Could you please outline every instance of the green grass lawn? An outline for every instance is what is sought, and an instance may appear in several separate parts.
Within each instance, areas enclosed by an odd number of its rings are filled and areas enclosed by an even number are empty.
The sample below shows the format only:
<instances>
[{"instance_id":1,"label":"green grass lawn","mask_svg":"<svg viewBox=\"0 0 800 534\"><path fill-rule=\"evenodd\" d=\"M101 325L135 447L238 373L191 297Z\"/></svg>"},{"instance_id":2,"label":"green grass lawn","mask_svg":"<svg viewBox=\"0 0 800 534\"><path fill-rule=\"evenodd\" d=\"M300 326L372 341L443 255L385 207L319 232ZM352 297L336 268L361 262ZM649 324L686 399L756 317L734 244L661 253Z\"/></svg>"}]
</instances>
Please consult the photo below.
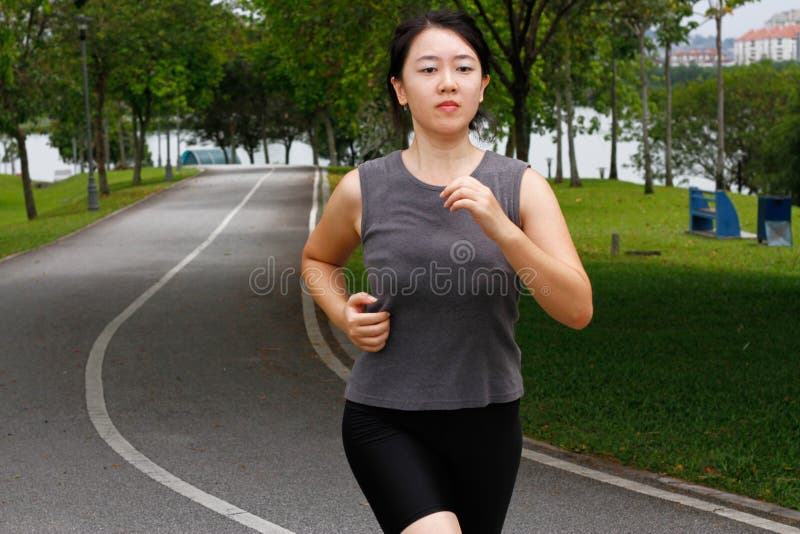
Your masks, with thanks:
<instances>
[{"instance_id":1,"label":"green grass lawn","mask_svg":"<svg viewBox=\"0 0 800 534\"><path fill-rule=\"evenodd\" d=\"M15 176L0 175L0 257L37 247L74 231L125 206L133 203L180 180L197 174L198 170L194 168L185 168L180 172L173 172L173 182L164 182L164 169L146 168L142 170L142 185L131 186L132 170L110 171L108 176L110 195L99 199L100 210L89 212L87 208L87 175L83 173L45 187L33 189L38 217L28 222L26 214L21 179Z\"/></svg>"},{"instance_id":2,"label":"green grass lawn","mask_svg":"<svg viewBox=\"0 0 800 534\"><path fill-rule=\"evenodd\" d=\"M625 464L800 509L800 328L800 244L790 248L768 247L753 240L717 240L684 233L688 225L688 190L656 186L656 194L645 196L641 185L603 180L584 180L583 188L569 188L568 183L552 184L568 223L574 241L594 287L594 315L591 324L579 332L561 325L545 314L532 297L521 297L517 339L523 353L522 366L525 388L521 414L525 435L571 450L605 457ZM738 212L742 230L756 233L757 197L729 194ZM362 279L362 252L359 246L348 265L357 281ZM621 256L610 256L611 232L620 234ZM627 256L624 250L660 250L661 256ZM800 240L800 209L792 212L794 238Z\"/></svg>"}]
</instances>

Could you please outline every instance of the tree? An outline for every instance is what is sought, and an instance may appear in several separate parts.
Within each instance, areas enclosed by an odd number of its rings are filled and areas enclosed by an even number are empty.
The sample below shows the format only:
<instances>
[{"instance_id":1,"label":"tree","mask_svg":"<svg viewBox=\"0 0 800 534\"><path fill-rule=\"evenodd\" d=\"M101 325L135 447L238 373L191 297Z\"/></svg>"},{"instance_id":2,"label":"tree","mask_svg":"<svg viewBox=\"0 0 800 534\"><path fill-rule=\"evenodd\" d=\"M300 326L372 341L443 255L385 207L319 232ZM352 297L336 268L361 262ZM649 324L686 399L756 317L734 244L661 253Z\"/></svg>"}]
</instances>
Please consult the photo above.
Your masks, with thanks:
<instances>
[{"instance_id":1,"label":"tree","mask_svg":"<svg viewBox=\"0 0 800 534\"><path fill-rule=\"evenodd\" d=\"M656 33L659 45L664 47L664 67L666 90L665 125L665 149L664 153L665 173L665 184L669 187L673 187L672 158L672 102L671 55L672 45L687 41L689 32L693 30L698 24L693 21L684 24L684 19L692 15L693 0L669 0L667 10L658 22Z\"/></svg>"},{"instance_id":2,"label":"tree","mask_svg":"<svg viewBox=\"0 0 800 534\"><path fill-rule=\"evenodd\" d=\"M529 160L531 126L532 122L528 101L531 85L532 69L544 50L548 47L559 26L559 21L572 11L588 5L588 0L508 0L501 5L483 0L453 0L460 10L473 14L488 31L489 38L499 52L492 61L492 68L497 78L507 90L513 101L514 139L517 159Z\"/></svg>"},{"instance_id":3,"label":"tree","mask_svg":"<svg viewBox=\"0 0 800 534\"><path fill-rule=\"evenodd\" d=\"M574 10L562 22L564 27L553 42L552 48L561 49L561 54L554 57L556 66L563 66L563 72L555 77L555 83L561 82L561 89L563 93L566 113L569 165L570 169L570 188L583 186L578 171L575 139L576 134L590 134L599 129L599 121L595 116L587 124L583 116L575 117L575 110L577 106L593 107L599 111L601 107L596 96L602 89L603 84L602 67L598 57L598 42L603 38L602 31L596 23L596 13L589 9L579 12Z\"/></svg>"},{"instance_id":4,"label":"tree","mask_svg":"<svg viewBox=\"0 0 800 534\"><path fill-rule=\"evenodd\" d=\"M743 186L752 189L769 188L780 181L779 174L790 154L782 140L789 127L793 115L792 106L800 86L800 67L790 63L780 70L771 62L766 61L750 65L726 68L723 73L728 107L725 123L726 153L724 159L725 167L731 176L741 161ZM708 103L714 101L717 87L716 80L709 78L679 84L674 87L674 126L682 134L674 139L674 171L694 176L701 175L713 180L717 179L717 110ZM666 131L663 115L658 118L650 132L657 146L663 146ZM731 182L726 180L722 185L726 190ZM653 96L660 99L664 96L658 91Z\"/></svg>"},{"instance_id":5,"label":"tree","mask_svg":"<svg viewBox=\"0 0 800 534\"><path fill-rule=\"evenodd\" d=\"M433 2L418 0L409 1L393 0L382 2L379 10L369 3L340 0L299 0L289 4L267 0L249 0L244 4L257 14L265 47L277 61L276 69L284 79L290 80L292 111L300 114L305 125L304 129L317 159L320 152L327 154L332 165L337 164L345 150L358 150L361 145L374 147L376 139L371 134L375 132L388 132L389 113L369 114L366 110L375 110L374 102L386 100L385 92L386 46L397 23L409 15L427 10ZM373 127L368 144L356 141L365 134L363 126ZM351 160L357 156L351 153Z\"/></svg>"},{"instance_id":6,"label":"tree","mask_svg":"<svg viewBox=\"0 0 800 534\"><path fill-rule=\"evenodd\" d=\"M635 58L637 47L637 38L628 25L621 21L619 14L613 10L606 15L607 27L606 38L599 40L599 46L608 48L601 53L606 58L608 68L605 74L610 78L608 82L608 108L611 118L610 139L611 143L609 169L609 179L618 180L617 150L620 131L619 121L620 113L625 107L630 107L633 103L633 99L638 97L630 94L628 88L634 85L625 83L633 71L631 61ZM602 101L603 95L597 99Z\"/></svg>"},{"instance_id":7,"label":"tree","mask_svg":"<svg viewBox=\"0 0 800 534\"><path fill-rule=\"evenodd\" d=\"M759 184L767 193L780 194L791 193L794 204L800 206L800 98L795 94L794 105L779 120L778 124L772 129L767 137L765 144L764 172Z\"/></svg>"},{"instance_id":8,"label":"tree","mask_svg":"<svg viewBox=\"0 0 800 534\"><path fill-rule=\"evenodd\" d=\"M36 218L37 214L31 183L26 142L29 125L43 113L48 83L47 56L51 51L48 47L51 36L49 29L52 19L52 7L50 2L43 0L22 0L15 2L0 2L0 18L3 22L3 29L0 33L0 131L14 138L21 162L22 184L28 220Z\"/></svg>"},{"instance_id":9,"label":"tree","mask_svg":"<svg viewBox=\"0 0 800 534\"><path fill-rule=\"evenodd\" d=\"M196 113L194 127L203 138L215 142L222 150L228 163L228 153L235 154L236 147L240 143L244 146L252 164L254 159L254 152L261 140L261 130L258 120L259 109L264 105L263 94L260 90L260 82L247 58L242 54L238 54L223 65L223 77L213 92L213 97L208 106Z\"/></svg>"},{"instance_id":10,"label":"tree","mask_svg":"<svg viewBox=\"0 0 800 534\"><path fill-rule=\"evenodd\" d=\"M705 16L715 19L716 33L717 72L717 152L715 181L717 190L724 188L725 129L724 122L724 90L722 68L722 41L721 34L722 20L725 15L732 12L734 8L744 4L752 0L708 0L709 6Z\"/></svg>"},{"instance_id":11,"label":"tree","mask_svg":"<svg viewBox=\"0 0 800 534\"><path fill-rule=\"evenodd\" d=\"M619 17L627 24L636 36L639 60L639 68L641 95L641 134L645 183L644 194L650 194L654 193L651 153L649 131L649 116L647 62L646 52L649 42L646 33L654 24L664 16L666 6L664 0L625 0L617 3Z\"/></svg>"},{"instance_id":12,"label":"tree","mask_svg":"<svg viewBox=\"0 0 800 534\"><path fill-rule=\"evenodd\" d=\"M109 77L114 91L130 108L133 120L134 140L134 162L133 185L140 184L146 134L150 123L155 116L170 116L181 110L200 107L211 98L211 90L218 82L221 76L222 51L227 48L226 38L230 33L230 22L233 16L223 4L211 4L204 0L166 0L143 9L136 0L118 0L113 9L120 18L127 21L125 30L118 35L119 65ZM174 24L175 13L192 13L180 24Z\"/></svg>"},{"instance_id":13,"label":"tree","mask_svg":"<svg viewBox=\"0 0 800 534\"><path fill-rule=\"evenodd\" d=\"M15 174L15 167L14 162L18 156L18 152L16 144L12 138L8 138L6 135L0 134L0 144L3 150L3 156L0 160L3 163L9 163L10 165L11 175Z\"/></svg>"}]
</instances>

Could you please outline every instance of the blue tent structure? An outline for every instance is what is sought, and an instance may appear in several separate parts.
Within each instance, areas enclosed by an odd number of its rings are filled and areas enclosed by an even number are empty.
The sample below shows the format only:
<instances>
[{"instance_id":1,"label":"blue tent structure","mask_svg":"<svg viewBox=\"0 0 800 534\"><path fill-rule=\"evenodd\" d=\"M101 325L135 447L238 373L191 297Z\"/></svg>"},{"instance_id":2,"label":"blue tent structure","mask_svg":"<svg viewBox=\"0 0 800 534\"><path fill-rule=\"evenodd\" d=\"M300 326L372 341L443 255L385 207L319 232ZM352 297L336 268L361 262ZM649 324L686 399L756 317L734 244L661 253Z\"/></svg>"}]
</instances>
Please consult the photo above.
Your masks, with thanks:
<instances>
[{"instance_id":1,"label":"blue tent structure","mask_svg":"<svg viewBox=\"0 0 800 534\"><path fill-rule=\"evenodd\" d=\"M181 156L181 161L182 165L222 164L226 163L224 154L222 149L217 147L211 148L194 148L185 150ZM230 163L241 163L240 158L236 157L234 162L231 157L231 149L226 149Z\"/></svg>"}]
</instances>

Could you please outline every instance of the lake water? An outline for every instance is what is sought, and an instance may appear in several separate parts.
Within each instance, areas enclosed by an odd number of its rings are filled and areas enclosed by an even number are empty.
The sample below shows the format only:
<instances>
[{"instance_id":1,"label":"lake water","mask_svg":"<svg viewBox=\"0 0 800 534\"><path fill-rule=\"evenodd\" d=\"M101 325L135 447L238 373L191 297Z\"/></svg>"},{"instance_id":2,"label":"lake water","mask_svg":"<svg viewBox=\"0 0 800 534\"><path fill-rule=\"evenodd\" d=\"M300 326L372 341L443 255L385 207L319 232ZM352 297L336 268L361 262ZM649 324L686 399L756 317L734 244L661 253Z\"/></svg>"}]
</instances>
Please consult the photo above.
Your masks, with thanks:
<instances>
[{"instance_id":1,"label":"lake water","mask_svg":"<svg viewBox=\"0 0 800 534\"><path fill-rule=\"evenodd\" d=\"M600 174L599 168L603 167L607 177L610 158L610 142L603 137L609 132L610 120L601 116L601 130L593 135L579 135L575 137L576 152L579 173L582 178L597 178ZM47 135L30 135L27 142L31 174L34 180L50 182L54 181L56 171L70 170L74 173L78 170L61 160L56 149L50 147ZM551 135L532 135L529 162L540 173L547 176L547 157L555 159L556 147ZM644 183L641 174L631 166L631 156L636 153L637 145L632 142L618 142L618 172L621 180L637 183ZM312 151L306 143L294 142L290 152L290 164L312 164ZM268 146L270 161L274 163L284 163L284 146L276 143ZM707 190L714 190L714 182L704 178L693 178L677 185L686 187L690 184ZM158 160L159 146L157 135L150 135L147 140L149 148L155 162ZM562 158L565 177L569 177L569 164L565 133ZM177 148L174 131L170 137L171 153L174 166L177 159ZM166 162L166 140L164 134L160 138L162 163ZM237 154L242 162L249 163L248 157L244 149L238 149ZM255 164L264 163L263 153L259 150L255 155ZM0 172L11 173L11 165L3 162L0 166ZM481 148L492 149L494 145L475 141ZM497 147L498 152L504 153L505 142L501 140ZM550 174L555 174L555 161L553 161ZM20 172L18 159L15 165L16 172ZM182 142L181 150L186 150L186 145ZM322 159L321 164L327 164L327 160ZM590 117L592 112L584 112Z\"/></svg>"}]
</instances>

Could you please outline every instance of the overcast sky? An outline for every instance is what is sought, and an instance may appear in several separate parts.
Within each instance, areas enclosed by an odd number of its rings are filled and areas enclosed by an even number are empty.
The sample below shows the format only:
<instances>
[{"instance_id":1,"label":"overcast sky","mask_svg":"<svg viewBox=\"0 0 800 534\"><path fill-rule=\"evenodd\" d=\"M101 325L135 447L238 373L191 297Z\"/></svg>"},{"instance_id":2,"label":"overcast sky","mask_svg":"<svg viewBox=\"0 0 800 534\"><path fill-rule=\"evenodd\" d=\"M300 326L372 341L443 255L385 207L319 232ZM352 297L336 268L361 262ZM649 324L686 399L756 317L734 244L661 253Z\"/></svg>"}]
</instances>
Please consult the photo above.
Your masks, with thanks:
<instances>
[{"instance_id":1,"label":"overcast sky","mask_svg":"<svg viewBox=\"0 0 800 534\"><path fill-rule=\"evenodd\" d=\"M735 38L740 36L752 29L762 28L764 24L773 14L794 9L800 9L800 0L761 0L746 4L734 10L732 14L724 17L722 24L722 32L723 38L731 37ZM695 3L694 12L701 14L695 18L701 25L692 33L702 35L715 35L716 31L714 21L705 20L702 15L708 8L709 4L708 0L702 0Z\"/></svg>"}]
</instances>

